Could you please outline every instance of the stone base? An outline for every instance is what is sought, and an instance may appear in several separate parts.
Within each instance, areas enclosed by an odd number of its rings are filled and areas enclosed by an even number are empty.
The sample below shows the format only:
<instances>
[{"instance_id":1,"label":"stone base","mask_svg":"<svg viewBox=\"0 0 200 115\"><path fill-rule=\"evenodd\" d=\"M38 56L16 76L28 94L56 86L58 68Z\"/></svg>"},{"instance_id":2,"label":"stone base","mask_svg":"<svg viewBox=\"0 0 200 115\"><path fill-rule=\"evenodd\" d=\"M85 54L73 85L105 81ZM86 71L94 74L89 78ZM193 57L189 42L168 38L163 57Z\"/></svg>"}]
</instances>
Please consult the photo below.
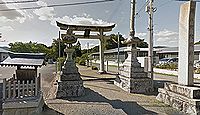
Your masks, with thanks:
<instances>
[{"instance_id":1,"label":"stone base","mask_svg":"<svg viewBox=\"0 0 200 115\"><path fill-rule=\"evenodd\" d=\"M18 100L12 101L6 101L4 102L2 107L3 109L3 115L38 115L42 112L44 104L43 96L41 94L41 96L35 99L26 100L16 101Z\"/></svg>"},{"instance_id":2,"label":"stone base","mask_svg":"<svg viewBox=\"0 0 200 115\"><path fill-rule=\"evenodd\" d=\"M58 90L56 96L58 98L63 98L72 97L76 97L84 95L84 90L83 81L81 80L79 81L62 81L58 82Z\"/></svg>"},{"instance_id":3,"label":"stone base","mask_svg":"<svg viewBox=\"0 0 200 115\"><path fill-rule=\"evenodd\" d=\"M153 81L149 78L148 77L144 78L130 78L119 75L119 77L118 75L114 82L115 85L130 93L149 93L153 91Z\"/></svg>"},{"instance_id":4,"label":"stone base","mask_svg":"<svg viewBox=\"0 0 200 115\"><path fill-rule=\"evenodd\" d=\"M100 74L106 74L108 72L99 70L97 73Z\"/></svg>"},{"instance_id":5,"label":"stone base","mask_svg":"<svg viewBox=\"0 0 200 115\"><path fill-rule=\"evenodd\" d=\"M156 99L165 103L185 113L194 115L195 114L200 114L200 87L198 87L192 86L194 87L180 85L173 83L165 83L164 88L159 88L158 90L159 94L157 95Z\"/></svg>"}]
</instances>

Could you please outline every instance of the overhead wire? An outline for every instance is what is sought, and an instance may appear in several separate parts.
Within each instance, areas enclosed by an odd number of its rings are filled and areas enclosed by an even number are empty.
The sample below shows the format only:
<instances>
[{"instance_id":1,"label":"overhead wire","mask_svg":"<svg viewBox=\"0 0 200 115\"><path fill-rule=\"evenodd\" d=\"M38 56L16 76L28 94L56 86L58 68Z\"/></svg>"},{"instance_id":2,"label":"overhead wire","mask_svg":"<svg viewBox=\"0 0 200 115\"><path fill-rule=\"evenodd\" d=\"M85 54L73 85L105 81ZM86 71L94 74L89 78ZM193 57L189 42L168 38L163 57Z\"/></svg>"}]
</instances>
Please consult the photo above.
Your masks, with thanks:
<instances>
[{"instance_id":1,"label":"overhead wire","mask_svg":"<svg viewBox=\"0 0 200 115\"><path fill-rule=\"evenodd\" d=\"M25 7L13 9L1 9L0 11L11 11L20 10L24 10L39 9L45 7L62 7L71 6L80 5L95 4L99 3L112 2L116 0L99 0L97 1L93 1L83 2L69 3L59 4L55 4L44 6L29 7Z\"/></svg>"},{"instance_id":2,"label":"overhead wire","mask_svg":"<svg viewBox=\"0 0 200 115\"><path fill-rule=\"evenodd\" d=\"M28 0L24 1L12 1L4 2L0 2L0 5L9 4L13 4L26 3L38 2L38 0Z\"/></svg>"},{"instance_id":3,"label":"overhead wire","mask_svg":"<svg viewBox=\"0 0 200 115\"><path fill-rule=\"evenodd\" d=\"M136 15L140 15L138 14L148 5L149 1L150 0L147 0L138 11L136 14Z\"/></svg>"},{"instance_id":4,"label":"overhead wire","mask_svg":"<svg viewBox=\"0 0 200 115\"><path fill-rule=\"evenodd\" d=\"M159 7L160 8L168 4L169 3L175 1L173 0L169 0L157 6L157 9Z\"/></svg>"},{"instance_id":5,"label":"overhead wire","mask_svg":"<svg viewBox=\"0 0 200 115\"><path fill-rule=\"evenodd\" d=\"M111 21L116 13L120 10L122 5L124 2L121 3L122 0L120 0L111 14L108 19L110 21Z\"/></svg>"}]
</instances>

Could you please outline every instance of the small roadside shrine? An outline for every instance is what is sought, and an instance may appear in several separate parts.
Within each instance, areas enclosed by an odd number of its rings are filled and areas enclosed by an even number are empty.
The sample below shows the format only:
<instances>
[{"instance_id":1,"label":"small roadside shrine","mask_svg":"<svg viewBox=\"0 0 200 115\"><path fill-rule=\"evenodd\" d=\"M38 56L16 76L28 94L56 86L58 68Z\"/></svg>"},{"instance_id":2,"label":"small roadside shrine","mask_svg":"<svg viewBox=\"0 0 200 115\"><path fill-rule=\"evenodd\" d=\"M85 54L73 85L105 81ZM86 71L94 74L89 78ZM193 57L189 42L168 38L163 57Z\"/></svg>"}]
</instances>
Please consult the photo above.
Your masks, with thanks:
<instances>
[{"instance_id":1,"label":"small roadside shrine","mask_svg":"<svg viewBox=\"0 0 200 115\"><path fill-rule=\"evenodd\" d=\"M41 83L40 79L41 75L37 70L39 66L40 67L45 64L44 63L45 54L41 53L10 53L8 58L4 60L4 61L0 63L0 66L7 67L15 67L17 68L15 72L12 77L3 79L3 104L2 106L4 115L16 115L27 114L25 115L32 114L39 114L42 110L43 104L44 106L43 96L41 90Z\"/></svg>"}]
</instances>

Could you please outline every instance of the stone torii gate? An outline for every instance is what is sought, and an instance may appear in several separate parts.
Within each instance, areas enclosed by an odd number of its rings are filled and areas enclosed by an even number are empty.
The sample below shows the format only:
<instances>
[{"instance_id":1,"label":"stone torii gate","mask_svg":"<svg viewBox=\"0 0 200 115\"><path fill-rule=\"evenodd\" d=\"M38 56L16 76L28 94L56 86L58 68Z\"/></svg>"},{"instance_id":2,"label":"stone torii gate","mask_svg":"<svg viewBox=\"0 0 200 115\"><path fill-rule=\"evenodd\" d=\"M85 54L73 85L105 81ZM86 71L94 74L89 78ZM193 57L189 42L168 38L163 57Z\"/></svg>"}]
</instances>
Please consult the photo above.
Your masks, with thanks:
<instances>
[{"instance_id":1,"label":"stone torii gate","mask_svg":"<svg viewBox=\"0 0 200 115\"><path fill-rule=\"evenodd\" d=\"M112 30L115 26L115 24L109 25L85 25L69 24L65 24L58 22L56 22L58 27L61 29L59 30L67 30L67 33L66 34L62 34L61 36L65 36L67 34L74 34L74 37L81 39L99 39L100 41L99 51L100 53L100 68L98 72L101 73L105 73L104 62L104 52L105 48L104 46L105 40L110 38L110 36L108 36L104 35L104 32L108 32L112 31ZM77 35L74 33L73 33L74 31L79 32L84 32L84 35ZM95 35L90 35L90 32L99 32L99 34Z\"/></svg>"}]
</instances>

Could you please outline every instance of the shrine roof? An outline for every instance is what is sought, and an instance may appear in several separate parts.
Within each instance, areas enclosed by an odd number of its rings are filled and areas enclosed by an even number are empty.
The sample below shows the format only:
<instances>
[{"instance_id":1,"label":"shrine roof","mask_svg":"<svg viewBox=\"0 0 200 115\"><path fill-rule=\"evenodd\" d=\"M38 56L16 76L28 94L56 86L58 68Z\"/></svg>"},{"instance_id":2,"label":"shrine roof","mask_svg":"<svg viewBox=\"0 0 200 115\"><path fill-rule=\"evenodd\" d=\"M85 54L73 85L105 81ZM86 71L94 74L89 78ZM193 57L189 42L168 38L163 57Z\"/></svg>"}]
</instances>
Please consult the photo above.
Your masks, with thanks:
<instances>
[{"instance_id":1,"label":"shrine roof","mask_svg":"<svg viewBox=\"0 0 200 115\"><path fill-rule=\"evenodd\" d=\"M0 48L0 53L8 53L11 52L2 48Z\"/></svg>"},{"instance_id":2,"label":"shrine roof","mask_svg":"<svg viewBox=\"0 0 200 115\"><path fill-rule=\"evenodd\" d=\"M44 61L45 55L44 53L9 53L9 57L4 60L4 61L0 63L0 66L25 66L30 67L37 66L42 67L40 66L44 65Z\"/></svg>"},{"instance_id":3,"label":"shrine roof","mask_svg":"<svg viewBox=\"0 0 200 115\"><path fill-rule=\"evenodd\" d=\"M58 28L59 26L61 30L68 30L66 29L70 28L75 31L85 31L85 29L90 29L92 31L96 31L94 32L99 31L101 30L99 29L103 29L104 32L107 32L112 31L112 30L115 26L115 24L101 25L88 25L74 24L66 24L56 21Z\"/></svg>"}]
</instances>

